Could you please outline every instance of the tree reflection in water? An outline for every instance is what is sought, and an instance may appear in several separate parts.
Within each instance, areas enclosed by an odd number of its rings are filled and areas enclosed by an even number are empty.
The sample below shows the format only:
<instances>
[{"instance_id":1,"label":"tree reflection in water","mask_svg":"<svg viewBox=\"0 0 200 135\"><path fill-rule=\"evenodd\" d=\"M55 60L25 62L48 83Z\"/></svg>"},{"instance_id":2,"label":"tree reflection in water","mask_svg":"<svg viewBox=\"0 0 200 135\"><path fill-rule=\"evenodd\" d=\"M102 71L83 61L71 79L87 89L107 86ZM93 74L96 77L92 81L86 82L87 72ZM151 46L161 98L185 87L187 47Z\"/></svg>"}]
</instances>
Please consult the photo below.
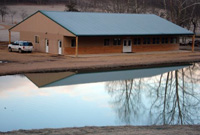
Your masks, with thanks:
<instances>
[{"instance_id":1,"label":"tree reflection in water","mask_svg":"<svg viewBox=\"0 0 200 135\"><path fill-rule=\"evenodd\" d=\"M138 117L139 117L140 114L138 113L142 113L144 112L139 112L138 110L143 107L144 109L144 106L141 100L141 90L140 88L142 80L136 80L138 81L130 80L125 80L123 81L114 81L107 83L106 87L107 87L108 92L114 99L115 100L111 103L116 107L116 111L119 117L119 118L123 123L130 124L131 120L133 120Z\"/></svg>"},{"instance_id":2,"label":"tree reflection in water","mask_svg":"<svg viewBox=\"0 0 200 135\"><path fill-rule=\"evenodd\" d=\"M166 73L153 77L148 78L117 81L108 82L106 85L107 92L111 95L112 99L111 103L115 110L121 122L128 124L134 123L139 120L146 116L146 122L141 124L145 125L154 124L158 125L163 124L163 125L168 124L172 125L177 124L181 125L184 124L198 124L200 119L200 93L199 88L200 84L200 64L193 64L195 65L186 68Z\"/></svg>"}]
</instances>

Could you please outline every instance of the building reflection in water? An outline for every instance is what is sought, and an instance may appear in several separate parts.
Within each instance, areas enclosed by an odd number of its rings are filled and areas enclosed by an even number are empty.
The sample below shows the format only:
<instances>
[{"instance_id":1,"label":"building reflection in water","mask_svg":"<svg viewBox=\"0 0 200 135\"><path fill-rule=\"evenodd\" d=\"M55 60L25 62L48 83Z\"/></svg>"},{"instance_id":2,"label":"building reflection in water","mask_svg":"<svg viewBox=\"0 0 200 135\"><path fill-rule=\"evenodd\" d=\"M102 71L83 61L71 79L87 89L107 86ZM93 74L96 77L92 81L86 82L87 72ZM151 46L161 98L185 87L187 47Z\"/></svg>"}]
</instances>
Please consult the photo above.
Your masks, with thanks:
<instances>
[{"instance_id":1,"label":"building reflection in water","mask_svg":"<svg viewBox=\"0 0 200 135\"><path fill-rule=\"evenodd\" d=\"M113 107L117 114L120 121L128 125L136 122L134 121L144 121L148 124L165 125L167 124L172 125L176 124L180 125L187 124L199 124L200 118L200 93L199 88L200 78L200 74L199 70L200 65L198 63L188 67L178 70L172 71L159 75L152 77L142 79L134 79L118 81L111 81L106 83L106 89L109 94L112 98L110 103Z\"/></svg>"}]
</instances>

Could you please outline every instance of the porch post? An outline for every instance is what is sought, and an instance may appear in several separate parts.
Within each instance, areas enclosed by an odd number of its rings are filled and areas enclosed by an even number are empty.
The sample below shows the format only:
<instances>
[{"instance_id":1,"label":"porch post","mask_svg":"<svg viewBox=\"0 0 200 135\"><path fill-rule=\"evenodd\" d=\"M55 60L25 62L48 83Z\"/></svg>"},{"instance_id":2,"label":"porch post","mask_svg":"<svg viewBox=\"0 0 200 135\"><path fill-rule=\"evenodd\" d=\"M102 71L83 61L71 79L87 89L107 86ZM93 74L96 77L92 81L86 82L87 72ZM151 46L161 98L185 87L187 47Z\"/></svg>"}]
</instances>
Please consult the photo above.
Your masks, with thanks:
<instances>
[{"instance_id":1,"label":"porch post","mask_svg":"<svg viewBox=\"0 0 200 135\"><path fill-rule=\"evenodd\" d=\"M195 39L195 35L193 35L192 38L192 52L194 52Z\"/></svg>"},{"instance_id":2,"label":"porch post","mask_svg":"<svg viewBox=\"0 0 200 135\"><path fill-rule=\"evenodd\" d=\"M11 44L11 31L9 29L9 44Z\"/></svg>"},{"instance_id":3,"label":"porch post","mask_svg":"<svg viewBox=\"0 0 200 135\"><path fill-rule=\"evenodd\" d=\"M75 56L78 57L78 36L76 36L76 47Z\"/></svg>"}]
</instances>

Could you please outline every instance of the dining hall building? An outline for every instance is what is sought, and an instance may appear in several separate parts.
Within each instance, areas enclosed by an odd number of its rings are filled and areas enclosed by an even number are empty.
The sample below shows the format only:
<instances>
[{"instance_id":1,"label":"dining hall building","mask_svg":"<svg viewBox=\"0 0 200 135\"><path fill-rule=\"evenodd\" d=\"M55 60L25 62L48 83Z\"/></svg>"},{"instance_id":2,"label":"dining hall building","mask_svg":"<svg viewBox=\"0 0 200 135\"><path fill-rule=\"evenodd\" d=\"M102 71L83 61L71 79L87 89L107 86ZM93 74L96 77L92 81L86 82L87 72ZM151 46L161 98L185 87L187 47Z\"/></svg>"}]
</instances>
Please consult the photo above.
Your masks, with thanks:
<instances>
[{"instance_id":1,"label":"dining hall building","mask_svg":"<svg viewBox=\"0 0 200 135\"><path fill-rule=\"evenodd\" d=\"M191 32L158 16L151 14L133 14L111 13L100 13L78 12L70 12L48 11L38 11L21 22L9 29L9 41L11 41L11 35L12 31L20 32L20 40L24 40L33 42L34 47L34 51L44 52L48 53L66 55L91 54L120 53L150 52L155 51L170 51L179 50L179 40L181 36L193 36L194 41L194 34Z\"/></svg>"}]
</instances>

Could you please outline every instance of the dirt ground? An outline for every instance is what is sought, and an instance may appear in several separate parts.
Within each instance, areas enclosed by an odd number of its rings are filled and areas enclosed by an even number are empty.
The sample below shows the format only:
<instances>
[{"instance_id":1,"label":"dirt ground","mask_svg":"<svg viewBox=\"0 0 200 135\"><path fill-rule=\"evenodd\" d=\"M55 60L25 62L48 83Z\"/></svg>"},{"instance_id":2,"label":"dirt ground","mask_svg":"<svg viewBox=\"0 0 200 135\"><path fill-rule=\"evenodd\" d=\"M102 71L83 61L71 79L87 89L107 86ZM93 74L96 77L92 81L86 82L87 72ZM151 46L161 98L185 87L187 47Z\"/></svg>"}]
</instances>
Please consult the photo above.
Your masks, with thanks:
<instances>
[{"instance_id":1,"label":"dirt ground","mask_svg":"<svg viewBox=\"0 0 200 135\"><path fill-rule=\"evenodd\" d=\"M142 68L160 66L168 66L173 65L186 64L194 62L200 62L200 52L198 51L193 52L189 51L175 51L167 52L145 53L134 53L126 54L104 55L81 55L77 58L69 56L62 56L55 54L48 54L36 52L28 53L8 52L6 45L0 45L0 75L19 74L25 73L44 72L59 72L63 71L84 72L92 72L99 71L116 70L123 69L138 68Z\"/></svg>"},{"instance_id":2,"label":"dirt ground","mask_svg":"<svg viewBox=\"0 0 200 135\"><path fill-rule=\"evenodd\" d=\"M137 127L133 126L124 126L112 127L109 126L105 127L93 127L73 128L68 128L54 129L50 129L30 130L22 130L3 133L0 132L0 135L28 135L26 134L33 135L199 135L200 133L200 126L141 126Z\"/></svg>"}]
</instances>

